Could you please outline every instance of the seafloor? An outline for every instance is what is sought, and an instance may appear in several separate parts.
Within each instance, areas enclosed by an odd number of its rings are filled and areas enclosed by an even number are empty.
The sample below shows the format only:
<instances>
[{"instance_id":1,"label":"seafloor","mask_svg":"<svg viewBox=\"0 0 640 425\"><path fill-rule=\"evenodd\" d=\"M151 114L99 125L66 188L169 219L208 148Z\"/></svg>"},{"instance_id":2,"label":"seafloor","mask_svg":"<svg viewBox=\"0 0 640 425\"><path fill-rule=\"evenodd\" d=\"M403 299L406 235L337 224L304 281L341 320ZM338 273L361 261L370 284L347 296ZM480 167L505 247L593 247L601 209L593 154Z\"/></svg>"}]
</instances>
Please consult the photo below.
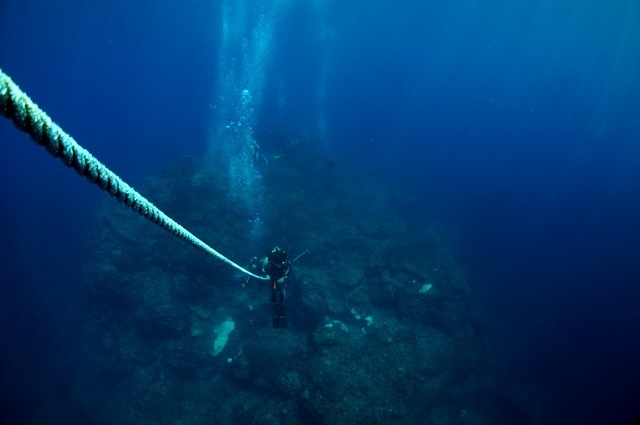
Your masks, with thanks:
<instances>
[{"instance_id":1,"label":"seafloor","mask_svg":"<svg viewBox=\"0 0 640 425\"><path fill-rule=\"evenodd\" d=\"M274 244L285 248L292 256L310 250L293 264L294 276L287 293L288 330L272 329L268 287L253 279L247 283L236 271L159 229L112 200L106 200L97 213L88 246L86 279L93 316L86 322L84 344L86 363L78 377L76 396L94 423L117 424L465 424L474 425L503 423L495 404L495 391L481 334L471 312L471 296L464 276L439 234L425 223L408 224L393 210L394 191L348 169L314 146L307 137L276 129L262 132L256 164L264 190L254 195L261 215L236 213L225 183L225 174L193 158L179 159L158 176L148 178L139 190L158 206L211 246L245 266L253 256L263 256ZM214 342L221 332L219 325L229 319L236 324L221 352L214 356Z\"/></svg>"}]
</instances>

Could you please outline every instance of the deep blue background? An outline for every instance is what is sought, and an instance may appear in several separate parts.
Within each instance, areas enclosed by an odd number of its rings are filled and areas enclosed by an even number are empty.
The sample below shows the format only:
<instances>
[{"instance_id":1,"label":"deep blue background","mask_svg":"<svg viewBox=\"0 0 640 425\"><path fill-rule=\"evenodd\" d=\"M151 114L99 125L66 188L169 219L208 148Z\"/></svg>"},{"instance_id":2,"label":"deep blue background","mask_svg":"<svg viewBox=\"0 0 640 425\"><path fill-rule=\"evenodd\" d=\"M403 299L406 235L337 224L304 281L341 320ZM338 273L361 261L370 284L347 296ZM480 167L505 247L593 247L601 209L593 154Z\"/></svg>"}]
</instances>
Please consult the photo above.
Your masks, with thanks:
<instances>
[{"instance_id":1,"label":"deep blue background","mask_svg":"<svg viewBox=\"0 0 640 425\"><path fill-rule=\"evenodd\" d=\"M640 288L639 254L640 226L640 7L636 1L448 1L396 1L295 2L278 22L259 121L265 124L277 122L314 133L320 110L326 117L329 144L343 167L359 168L402 192L401 212L410 220L440 222L454 230L456 251L467 273L494 357L496 372L505 388L523 383L542 390L551 402L544 413L545 423L629 423L638 412L640 388ZM79 1L49 2L5 0L0 3L0 66L71 135L134 186L181 154L203 155L207 150L217 86L220 10L216 2L113 2L98 6ZM0 124L0 173L4 183L0 224L3 282L0 288L1 380L4 403L42 403L29 396L38 385L46 396L58 386L72 385L72 361L78 354L82 314L76 295L81 294L83 247L92 213L105 196L57 163L4 120ZM30 406L17 404L9 410L23 416ZM275 107L279 93L287 99L285 109ZM41 410L62 409L41 405Z\"/></svg>"}]
</instances>

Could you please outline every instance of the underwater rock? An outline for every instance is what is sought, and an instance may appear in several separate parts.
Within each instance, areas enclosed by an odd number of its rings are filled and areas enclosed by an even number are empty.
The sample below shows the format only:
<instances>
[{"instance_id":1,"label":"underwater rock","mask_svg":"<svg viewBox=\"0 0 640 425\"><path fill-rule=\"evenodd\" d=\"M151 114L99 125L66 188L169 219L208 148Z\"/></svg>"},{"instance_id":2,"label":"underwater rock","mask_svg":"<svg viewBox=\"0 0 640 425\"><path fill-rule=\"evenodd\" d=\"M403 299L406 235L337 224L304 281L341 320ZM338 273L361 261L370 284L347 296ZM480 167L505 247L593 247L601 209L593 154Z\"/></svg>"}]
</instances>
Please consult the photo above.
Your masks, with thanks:
<instances>
[{"instance_id":1,"label":"underwater rock","mask_svg":"<svg viewBox=\"0 0 640 425\"><path fill-rule=\"evenodd\" d=\"M287 187L286 191L265 191L260 217L261 240L269 241L267 246L252 245L248 221L256 218L233 212L218 178L196 160L182 159L159 175L149 178L142 191L173 212L180 223L233 259L259 258L276 243L291 253L311 252L293 263L293 278L287 290L286 311L290 329L272 329L270 290L262 281L238 279L235 271L145 222L119 206L106 203L96 215L85 273L94 316L86 324L85 346L91 362L86 366L85 387L109 377L99 397L79 396L86 408L100 413L102 422L127 424L182 423L198 424L247 423L320 424L493 423L473 399L490 395L481 338L475 333L470 312L471 298L464 277L443 244L428 228L407 230L405 223L384 203L385 197L363 178L339 169L331 171L332 184L319 184L315 175L295 159L304 157L301 144L285 151L285 156L260 170L266 188ZM265 152L280 145L259 141ZM335 215L341 206L348 206L349 214Z\"/></svg>"},{"instance_id":2,"label":"underwater rock","mask_svg":"<svg viewBox=\"0 0 640 425\"><path fill-rule=\"evenodd\" d=\"M344 303L341 299L333 298L335 297L331 297L327 300L327 304L329 312L338 314L343 312L345 308Z\"/></svg>"},{"instance_id":3,"label":"underwater rock","mask_svg":"<svg viewBox=\"0 0 640 425\"><path fill-rule=\"evenodd\" d=\"M235 327L235 322L230 318L232 317L227 317L224 321L217 325L214 329L215 338L213 342L213 348L211 352L212 356L216 356L221 353L225 346L228 340L230 334Z\"/></svg>"}]
</instances>

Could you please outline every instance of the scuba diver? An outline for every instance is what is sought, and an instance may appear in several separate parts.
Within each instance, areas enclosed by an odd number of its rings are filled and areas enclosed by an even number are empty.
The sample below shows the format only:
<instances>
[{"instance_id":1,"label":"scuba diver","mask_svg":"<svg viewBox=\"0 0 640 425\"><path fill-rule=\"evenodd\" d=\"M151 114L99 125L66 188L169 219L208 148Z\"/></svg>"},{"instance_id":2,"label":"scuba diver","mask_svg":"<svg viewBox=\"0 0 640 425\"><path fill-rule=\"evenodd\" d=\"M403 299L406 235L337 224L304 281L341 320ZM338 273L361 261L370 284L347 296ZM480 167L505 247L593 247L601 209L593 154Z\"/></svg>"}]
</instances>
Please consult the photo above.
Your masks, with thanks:
<instances>
[{"instance_id":1,"label":"scuba diver","mask_svg":"<svg viewBox=\"0 0 640 425\"><path fill-rule=\"evenodd\" d=\"M262 271L270 277L270 281L273 328L287 328L287 319L284 304L285 306L286 289L291 278L291 265L288 256L284 250L276 246L265 258L262 265Z\"/></svg>"}]
</instances>

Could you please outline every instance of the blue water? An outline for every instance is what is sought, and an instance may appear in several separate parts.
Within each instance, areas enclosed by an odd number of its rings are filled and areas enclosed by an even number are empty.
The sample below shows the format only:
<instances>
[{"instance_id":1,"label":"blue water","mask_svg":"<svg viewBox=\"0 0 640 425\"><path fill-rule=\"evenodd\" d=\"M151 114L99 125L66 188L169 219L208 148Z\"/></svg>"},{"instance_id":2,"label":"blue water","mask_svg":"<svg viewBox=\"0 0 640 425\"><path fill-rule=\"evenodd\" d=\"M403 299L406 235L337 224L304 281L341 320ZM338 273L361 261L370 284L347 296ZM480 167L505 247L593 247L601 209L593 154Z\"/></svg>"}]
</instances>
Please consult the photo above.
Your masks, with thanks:
<instances>
[{"instance_id":1,"label":"blue water","mask_svg":"<svg viewBox=\"0 0 640 425\"><path fill-rule=\"evenodd\" d=\"M304 130L333 152L341 165L372 175L412 198L399 207L406 220L439 222L451 229L456 253L466 272L483 325L487 348L494 360L496 379L507 386L523 383L546 393L545 423L631 423L640 412L640 288L640 77L640 4L636 1L434 1L339 1L153 2L112 1L101 5L69 1L49 2L3 0L0 4L0 68L85 147L134 186L181 155L208 156L218 148L220 130L229 118L221 110L237 103L241 89L250 90L255 103L249 123L277 123ZM48 423L66 422L77 413L50 399L58 388L73 387L73 363L81 359L83 249L93 213L104 196L34 145L7 120L0 121L0 176L4 182L0 226L3 278L0 287L0 412L12 423L48 418ZM220 27L225 20L237 31L235 42L226 43Z\"/></svg>"}]
</instances>

